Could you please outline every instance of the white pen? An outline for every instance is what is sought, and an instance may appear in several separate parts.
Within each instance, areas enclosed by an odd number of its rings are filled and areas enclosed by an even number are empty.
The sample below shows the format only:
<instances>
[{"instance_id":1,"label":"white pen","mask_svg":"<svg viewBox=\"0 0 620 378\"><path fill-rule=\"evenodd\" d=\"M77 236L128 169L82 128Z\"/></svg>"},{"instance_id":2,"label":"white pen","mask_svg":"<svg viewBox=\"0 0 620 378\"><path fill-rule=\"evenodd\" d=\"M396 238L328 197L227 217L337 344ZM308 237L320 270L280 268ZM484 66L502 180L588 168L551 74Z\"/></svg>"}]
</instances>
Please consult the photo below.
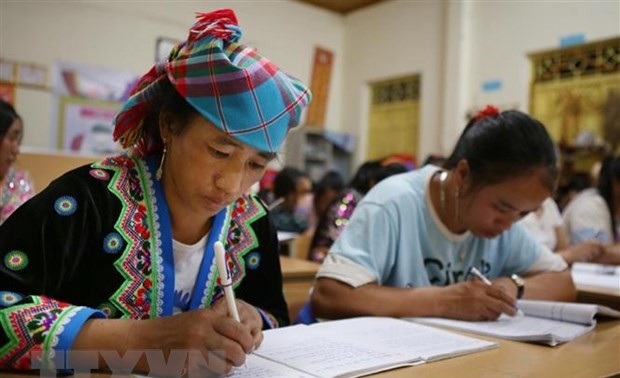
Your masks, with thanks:
<instances>
[{"instance_id":1,"label":"white pen","mask_svg":"<svg viewBox=\"0 0 620 378\"><path fill-rule=\"evenodd\" d=\"M232 287L232 279L226 261L225 255L226 253L223 244L219 241L214 242L214 252L221 286L224 290L225 299L227 304L229 315L238 322L240 322L240 318L238 312L235 302L235 296Z\"/></svg>"},{"instance_id":2,"label":"white pen","mask_svg":"<svg viewBox=\"0 0 620 378\"><path fill-rule=\"evenodd\" d=\"M483 282L488 285L492 285L491 281L486 278L476 267L472 266L471 266L469 270L469 273L472 274Z\"/></svg>"},{"instance_id":3,"label":"white pen","mask_svg":"<svg viewBox=\"0 0 620 378\"><path fill-rule=\"evenodd\" d=\"M492 285L492 282L483 275L476 267L472 266L469 269L469 273L473 275L482 281L487 285ZM518 317L519 316L524 316L523 312L518 308L516 308Z\"/></svg>"}]
</instances>

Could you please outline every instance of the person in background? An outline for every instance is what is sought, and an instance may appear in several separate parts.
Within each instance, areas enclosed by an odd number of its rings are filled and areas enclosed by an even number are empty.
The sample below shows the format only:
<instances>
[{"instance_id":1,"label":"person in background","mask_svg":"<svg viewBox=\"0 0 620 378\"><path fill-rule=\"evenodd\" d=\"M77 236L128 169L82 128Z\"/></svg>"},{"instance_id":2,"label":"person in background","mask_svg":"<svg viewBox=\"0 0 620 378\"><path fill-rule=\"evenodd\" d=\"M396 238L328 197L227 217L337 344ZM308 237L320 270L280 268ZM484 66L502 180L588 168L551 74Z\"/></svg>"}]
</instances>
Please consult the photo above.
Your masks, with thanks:
<instances>
[{"instance_id":1,"label":"person in background","mask_svg":"<svg viewBox=\"0 0 620 378\"><path fill-rule=\"evenodd\" d=\"M596 262L604 250L600 242L594 240L590 240L571 245L564 227L561 214L557 205L554 199L549 196L538 209L530 213L521 221L531 234L551 250L556 252L563 257L566 262L571 265L575 262Z\"/></svg>"},{"instance_id":2,"label":"person in background","mask_svg":"<svg viewBox=\"0 0 620 378\"><path fill-rule=\"evenodd\" d=\"M332 202L326 211L322 214L320 218L311 242L309 258L313 261L318 262L322 262L326 255L329 249L347 224L354 210L365 194L377 183L391 175L406 172L406 167L398 163L393 163L383 166L380 161L369 161L364 163L359 167L346 190Z\"/></svg>"},{"instance_id":3,"label":"person in background","mask_svg":"<svg viewBox=\"0 0 620 378\"><path fill-rule=\"evenodd\" d=\"M233 10L224 9L208 13L198 13L187 39L174 47L166 60L156 64L142 78L114 120L114 136L128 152L68 172L22 206L0 227L0 309L2 318L0 338L0 369L30 369L36 366L44 370L70 368L54 357L70 351L116 351L118 359L99 359L97 368L150 373L154 375L180 375L174 368L185 368L191 377L225 373L244 363L247 354L258 348L262 340L262 330L288 324L287 307L283 294L276 231L260 199L244 194L260 178L270 160L274 159L290 128L298 126L301 113L311 99L309 89L252 48L237 43L242 33ZM240 321L231 318L219 282L213 247L216 241L223 242ZM150 366L144 352L130 362L121 359L127 351L137 352L155 350L168 359L168 366ZM175 351L191 351L195 358L180 357Z\"/></svg>"},{"instance_id":4,"label":"person in background","mask_svg":"<svg viewBox=\"0 0 620 378\"><path fill-rule=\"evenodd\" d=\"M513 110L501 112L489 106L468 123L443 169L430 165L412 172L391 177L376 185L359 204L348 224L332 247L317 274L317 279L311 295L311 310L317 318L338 318L358 316L391 316L395 317L428 316L480 321L496 319L503 313L512 316L516 315L516 300L520 298L570 301L576 299L576 291L565 261L531 236L517 221L538 207L553 192L557 174L557 163L553 143L543 124L524 113ZM476 267L492 281L491 285L468 277L469 267Z\"/></svg>"},{"instance_id":5,"label":"person in background","mask_svg":"<svg viewBox=\"0 0 620 378\"><path fill-rule=\"evenodd\" d=\"M620 217L620 156L611 156L603 159L598 178L598 184L596 188L588 188L580 191L570 199L563 212L563 222L573 244L593 240L602 243L605 247L603 253L593 261L601 263L620 264L620 226L618 225Z\"/></svg>"},{"instance_id":6,"label":"person in background","mask_svg":"<svg viewBox=\"0 0 620 378\"><path fill-rule=\"evenodd\" d=\"M328 171L323 176L316 184L314 187L313 202L314 211L313 213L315 226L318 222L318 219L320 219L327 209L346 187L345 179L343 177L338 171Z\"/></svg>"},{"instance_id":7,"label":"person in background","mask_svg":"<svg viewBox=\"0 0 620 378\"><path fill-rule=\"evenodd\" d=\"M429 154L425 159L423 162L422 166L425 166L430 164L436 166L441 167L446 162L446 158L444 156L437 154Z\"/></svg>"},{"instance_id":8,"label":"person in background","mask_svg":"<svg viewBox=\"0 0 620 378\"><path fill-rule=\"evenodd\" d=\"M273 189L275 200L270 206L271 217L278 231L298 233L302 233L308 229L312 211L312 182L307 174L296 168L292 167L284 167L274 179Z\"/></svg>"},{"instance_id":9,"label":"person in background","mask_svg":"<svg viewBox=\"0 0 620 378\"><path fill-rule=\"evenodd\" d=\"M0 99L0 178L1 182L0 189L0 225L21 205L29 199L35 194L34 185L27 171L16 168L13 166L20 152L20 146L23 135L23 123L21 118L17 113L11 104Z\"/></svg>"}]
</instances>

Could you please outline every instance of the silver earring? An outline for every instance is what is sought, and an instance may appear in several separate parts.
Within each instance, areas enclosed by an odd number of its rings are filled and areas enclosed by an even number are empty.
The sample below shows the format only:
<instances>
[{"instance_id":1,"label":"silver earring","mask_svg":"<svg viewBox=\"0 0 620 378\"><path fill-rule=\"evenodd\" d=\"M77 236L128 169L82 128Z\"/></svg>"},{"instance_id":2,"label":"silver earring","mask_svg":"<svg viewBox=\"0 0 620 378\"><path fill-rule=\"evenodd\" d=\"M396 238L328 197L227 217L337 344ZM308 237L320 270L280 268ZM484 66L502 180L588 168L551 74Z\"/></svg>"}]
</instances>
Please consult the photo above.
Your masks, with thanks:
<instances>
[{"instance_id":1,"label":"silver earring","mask_svg":"<svg viewBox=\"0 0 620 378\"><path fill-rule=\"evenodd\" d=\"M164 147L163 146L163 151L159 166L156 172L156 178L158 181L161 180L163 173L163 166L167 150L167 146L166 141L167 140L163 139Z\"/></svg>"}]
</instances>

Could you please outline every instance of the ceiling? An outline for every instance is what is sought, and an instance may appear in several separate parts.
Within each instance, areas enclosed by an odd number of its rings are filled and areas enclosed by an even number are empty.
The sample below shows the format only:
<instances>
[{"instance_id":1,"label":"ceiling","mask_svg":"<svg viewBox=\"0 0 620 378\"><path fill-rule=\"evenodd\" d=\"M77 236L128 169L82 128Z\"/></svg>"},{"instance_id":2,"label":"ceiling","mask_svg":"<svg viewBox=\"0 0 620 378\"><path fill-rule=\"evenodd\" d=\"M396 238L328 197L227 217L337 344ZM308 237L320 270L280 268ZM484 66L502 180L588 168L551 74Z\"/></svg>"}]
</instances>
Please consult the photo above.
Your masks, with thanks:
<instances>
[{"instance_id":1,"label":"ceiling","mask_svg":"<svg viewBox=\"0 0 620 378\"><path fill-rule=\"evenodd\" d=\"M378 3L387 1L389 0L296 0L298 1L316 6L325 9L336 12L343 15L368 6Z\"/></svg>"}]
</instances>

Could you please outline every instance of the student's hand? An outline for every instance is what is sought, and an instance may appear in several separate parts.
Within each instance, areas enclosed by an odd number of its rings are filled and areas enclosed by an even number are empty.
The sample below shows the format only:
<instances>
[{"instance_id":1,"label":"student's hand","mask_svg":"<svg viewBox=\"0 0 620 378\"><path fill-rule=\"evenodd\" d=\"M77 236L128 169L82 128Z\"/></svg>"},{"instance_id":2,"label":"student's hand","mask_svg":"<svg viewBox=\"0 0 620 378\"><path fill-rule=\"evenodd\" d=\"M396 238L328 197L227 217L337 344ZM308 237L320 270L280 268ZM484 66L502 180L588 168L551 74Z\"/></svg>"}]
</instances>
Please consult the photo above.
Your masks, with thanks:
<instances>
[{"instance_id":1,"label":"student's hand","mask_svg":"<svg viewBox=\"0 0 620 378\"><path fill-rule=\"evenodd\" d=\"M473 321L480 321L495 320L503 313L512 316L516 315L516 299L501 285L488 285L479 280L472 280L450 285L444 288L440 301L444 302L444 310L442 316L450 318Z\"/></svg>"},{"instance_id":2,"label":"student's hand","mask_svg":"<svg viewBox=\"0 0 620 378\"><path fill-rule=\"evenodd\" d=\"M128 337L143 349L161 349L166 357L174 350L189 351L190 355L187 359L185 365L189 373L207 376L214 373L221 374L229 372L233 366L241 366L245 361L246 355L255 349L255 337L253 333L254 329L249 325L251 316L246 308L247 304L240 306L240 313L247 322L238 322L228 316L225 301L221 301L211 309L200 309L172 316L158 318L136 322Z\"/></svg>"},{"instance_id":3,"label":"student's hand","mask_svg":"<svg viewBox=\"0 0 620 378\"><path fill-rule=\"evenodd\" d=\"M584 241L584 242L571 246L559 252L560 254L565 260L569 265L575 262L589 262L596 261L604 252L604 247L597 241Z\"/></svg>"},{"instance_id":4,"label":"student's hand","mask_svg":"<svg viewBox=\"0 0 620 378\"><path fill-rule=\"evenodd\" d=\"M263 338L262 328L263 324L262 318L257 309L253 306L240 299L236 299L236 303L241 323L248 327L253 338L253 347L252 351L257 349L262 342ZM220 311L224 310L225 314L227 311L225 300L220 300L214 307L215 311Z\"/></svg>"}]
</instances>

